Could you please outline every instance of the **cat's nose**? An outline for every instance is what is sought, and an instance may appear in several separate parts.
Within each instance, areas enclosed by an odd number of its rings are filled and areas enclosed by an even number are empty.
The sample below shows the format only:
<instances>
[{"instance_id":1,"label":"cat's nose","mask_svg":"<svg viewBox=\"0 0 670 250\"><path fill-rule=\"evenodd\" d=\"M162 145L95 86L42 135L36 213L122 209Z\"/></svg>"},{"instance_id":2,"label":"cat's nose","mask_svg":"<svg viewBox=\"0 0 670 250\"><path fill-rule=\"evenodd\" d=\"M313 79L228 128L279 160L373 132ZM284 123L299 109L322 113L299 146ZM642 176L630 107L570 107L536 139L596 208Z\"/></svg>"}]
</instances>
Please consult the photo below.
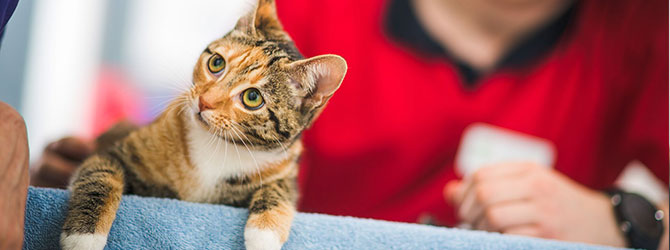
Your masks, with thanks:
<instances>
[{"instance_id":1,"label":"cat's nose","mask_svg":"<svg viewBox=\"0 0 670 250\"><path fill-rule=\"evenodd\" d=\"M201 112L210 109L214 109L214 106L208 102L201 96L199 98L199 111Z\"/></svg>"}]
</instances>

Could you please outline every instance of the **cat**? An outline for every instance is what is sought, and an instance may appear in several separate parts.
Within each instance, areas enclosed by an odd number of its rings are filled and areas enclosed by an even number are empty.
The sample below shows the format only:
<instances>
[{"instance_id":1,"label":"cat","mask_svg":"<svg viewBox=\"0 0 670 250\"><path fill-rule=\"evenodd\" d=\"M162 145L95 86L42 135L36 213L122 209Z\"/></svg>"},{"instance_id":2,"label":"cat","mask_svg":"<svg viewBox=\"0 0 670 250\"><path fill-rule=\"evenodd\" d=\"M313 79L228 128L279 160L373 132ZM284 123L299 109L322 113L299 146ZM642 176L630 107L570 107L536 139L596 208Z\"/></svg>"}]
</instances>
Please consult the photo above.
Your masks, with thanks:
<instances>
[{"instance_id":1,"label":"cat","mask_svg":"<svg viewBox=\"0 0 670 250\"><path fill-rule=\"evenodd\" d=\"M210 43L200 56L193 71L193 83L188 92L177 97L151 124L120 133L123 138L99 151L84 161L73 177L69 186L70 194L67 214L62 230L60 243L63 249L104 249L110 229L123 194L173 198L194 202L223 204L250 209L243 235L246 249L280 249L288 238L292 220L296 211L298 160L303 149L300 133L312 124L341 84L347 69L346 62L341 56L327 54L304 59L277 18L274 0L259 0L253 11L239 19L235 27L223 37Z\"/></svg>"}]
</instances>

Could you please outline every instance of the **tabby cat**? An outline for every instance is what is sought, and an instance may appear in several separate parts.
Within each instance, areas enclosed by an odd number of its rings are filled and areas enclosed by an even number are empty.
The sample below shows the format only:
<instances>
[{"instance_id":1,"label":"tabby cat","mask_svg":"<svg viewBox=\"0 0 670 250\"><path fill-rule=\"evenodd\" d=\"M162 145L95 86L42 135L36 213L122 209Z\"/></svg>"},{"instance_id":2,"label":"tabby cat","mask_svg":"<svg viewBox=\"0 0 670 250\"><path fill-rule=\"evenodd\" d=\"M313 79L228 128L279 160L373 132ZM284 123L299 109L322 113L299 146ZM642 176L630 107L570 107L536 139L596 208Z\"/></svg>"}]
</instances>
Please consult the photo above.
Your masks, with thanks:
<instances>
[{"instance_id":1,"label":"tabby cat","mask_svg":"<svg viewBox=\"0 0 670 250\"><path fill-rule=\"evenodd\" d=\"M71 195L60 242L63 249L103 249L121 199L123 194L175 198L187 201L222 204L249 208L249 214L244 233L246 249L279 249L288 238L297 198L296 179L299 157L303 148L300 138L301 132L317 118L329 99L340 86L347 68L345 60L337 55L323 55L304 59L278 21L273 0L260 0L252 13L242 17L231 32L210 44L201 54L193 72L193 86L176 100L151 124L134 130L112 145L96 153L85 161L74 176L69 187Z\"/></svg>"}]
</instances>

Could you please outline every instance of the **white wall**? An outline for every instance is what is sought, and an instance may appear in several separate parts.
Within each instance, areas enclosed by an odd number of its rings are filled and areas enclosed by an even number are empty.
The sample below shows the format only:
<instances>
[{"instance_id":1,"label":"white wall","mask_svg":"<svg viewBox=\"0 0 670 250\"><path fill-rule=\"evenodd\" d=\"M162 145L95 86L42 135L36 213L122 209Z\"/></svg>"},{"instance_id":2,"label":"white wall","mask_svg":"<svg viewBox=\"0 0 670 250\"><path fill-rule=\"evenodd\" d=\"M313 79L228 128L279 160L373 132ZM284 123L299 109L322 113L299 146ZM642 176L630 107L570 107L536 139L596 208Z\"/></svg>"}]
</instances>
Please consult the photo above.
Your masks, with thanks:
<instances>
[{"instance_id":1,"label":"white wall","mask_svg":"<svg viewBox=\"0 0 670 250\"><path fill-rule=\"evenodd\" d=\"M132 1L131 3L127 31L129 35L125 41L123 50L125 54L127 69L140 84L154 88L165 88L175 84L190 86L193 65L208 43L220 37L233 28L238 18L252 8L256 1L248 0L223 0L177 1L154 0Z\"/></svg>"},{"instance_id":2,"label":"white wall","mask_svg":"<svg viewBox=\"0 0 670 250\"><path fill-rule=\"evenodd\" d=\"M116 22L106 18L109 0L36 0L29 40L22 105L22 110L28 126L31 159L36 159L46 144L67 135L85 135L89 133L92 91L101 66L105 62L102 57L103 43L110 38L105 37L105 22ZM124 23L122 44L116 45L121 47L122 60L121 65L115 65L126 73L132 82L138 84L149 93L173 92L190 84L192 68L198 56L208 43L222 36L233 27L237 19L253 7L255 0L203 0L197 1L144 0L140 1L128 1L127 19Z\"/></svg>"},{"instance_id":3,"label":"white wall","mask_svg":"<svg viewBox=\"0 0 670 250\"><path fill-rule=\"evenodd\" d=\"M31 158L36 158L46 143L68 134L80 134L86 130L89 100L92 84L95 79L100 60L103 21L105 17L106 0L36 0L28 48L23 99L23 114L27 124Z\"/></svg>"}]
</instances>

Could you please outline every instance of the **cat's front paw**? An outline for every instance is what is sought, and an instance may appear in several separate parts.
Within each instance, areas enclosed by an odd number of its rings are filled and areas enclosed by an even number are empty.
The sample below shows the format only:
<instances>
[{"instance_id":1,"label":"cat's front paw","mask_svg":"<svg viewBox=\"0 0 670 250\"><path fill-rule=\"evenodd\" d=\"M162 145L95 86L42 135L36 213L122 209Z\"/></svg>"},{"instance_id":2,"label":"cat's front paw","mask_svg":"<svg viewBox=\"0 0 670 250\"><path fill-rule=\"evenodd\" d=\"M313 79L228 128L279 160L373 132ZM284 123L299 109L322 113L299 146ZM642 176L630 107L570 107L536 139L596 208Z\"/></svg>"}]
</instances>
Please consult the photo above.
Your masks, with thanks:
<instances>
[{"instance_id":1,"label":"cat's front paw","mask_svg":"<svg viewBox=\"0 0 670 250\"><path fill-rule=\"evenodd\" d=\"M246 250L280 250L282 246L279 235L275 232L271 230L254 228L252 227L246 227L244 232L245 244Z\"/></svg>"},{"instance_id":2,"label":"cat's front paw","mask_svg":"<svg viewBox=\"0 0 670 250\"><path fill-rule=\"evenodd\" d=\"M61 248L64 250L103 250L105 246L107 239L107 235L97 234L70 234L62 233L60 240Z\"/></svg>"}]
</instances>

